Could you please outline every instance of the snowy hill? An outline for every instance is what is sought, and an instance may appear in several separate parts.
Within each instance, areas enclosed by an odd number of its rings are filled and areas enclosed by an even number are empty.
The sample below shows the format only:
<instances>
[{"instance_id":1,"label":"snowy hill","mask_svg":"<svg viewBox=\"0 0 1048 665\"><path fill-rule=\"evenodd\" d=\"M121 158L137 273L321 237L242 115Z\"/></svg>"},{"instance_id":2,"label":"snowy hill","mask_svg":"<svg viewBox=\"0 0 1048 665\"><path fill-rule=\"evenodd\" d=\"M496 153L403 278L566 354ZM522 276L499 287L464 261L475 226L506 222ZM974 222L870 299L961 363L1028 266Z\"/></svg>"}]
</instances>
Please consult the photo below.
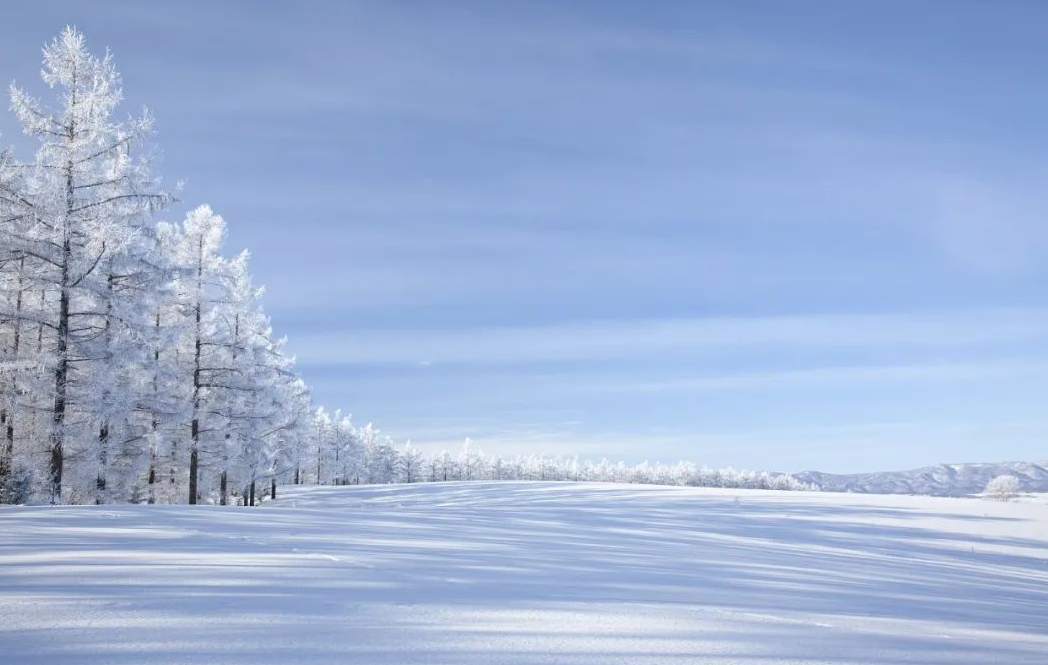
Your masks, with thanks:
<instances>
[{"instance_id":1,"label":"snowy hill","mask_svg":"<svg viewBox=\"0 0 1048 665\"><path fill-rule=\"evenodd\" d=\"M0 649L9 664L347 664L542 665L792 664L1044 665L1048 647L1048 505L984 500L562 483L473 483L301 488L259 508L196 506L3 507L0 511Z\"/></svg>"},{"instance_id":2,"label":"snowy hill","mask_svg":"<svg viewBox=\"0 0 1048 665\"><path fill-rule=\"evenodd\" d=\"M801 482L815 484L824 491L884 494L922 494L934 496L967 496L981 493L991 479L1000 475L1012 475L1019 478L1022 492L1048 492L1048 462L1039 464L1027 462L1003 462L999 463L980 463L946 464L905 471L850 474L834 474L810 471L793 474Z\"/></svg>"}]
</instances>

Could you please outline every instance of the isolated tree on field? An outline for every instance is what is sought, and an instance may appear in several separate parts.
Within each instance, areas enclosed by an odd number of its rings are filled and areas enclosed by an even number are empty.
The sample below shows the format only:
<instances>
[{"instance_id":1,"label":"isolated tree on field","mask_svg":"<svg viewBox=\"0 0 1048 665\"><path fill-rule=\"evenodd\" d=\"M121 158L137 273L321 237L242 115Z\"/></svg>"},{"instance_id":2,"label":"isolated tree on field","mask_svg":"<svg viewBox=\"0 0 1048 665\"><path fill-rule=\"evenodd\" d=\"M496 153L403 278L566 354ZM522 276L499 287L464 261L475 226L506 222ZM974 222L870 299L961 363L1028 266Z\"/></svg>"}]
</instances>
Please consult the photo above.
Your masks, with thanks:
<instances>
[{"instance_id":1,"label":"isolated tree on field","mask_svg":"<svg viewBox=\"0 0 1048 665\"><path fill-rule=\"evenodd\" d=\"M995 477L989 481L983 493L988 497L1003 501L1007 501L1013 498L1020 490L1020 482L1017 477L1010 475L1001 475Z\"/></svg>"}]
</instances>

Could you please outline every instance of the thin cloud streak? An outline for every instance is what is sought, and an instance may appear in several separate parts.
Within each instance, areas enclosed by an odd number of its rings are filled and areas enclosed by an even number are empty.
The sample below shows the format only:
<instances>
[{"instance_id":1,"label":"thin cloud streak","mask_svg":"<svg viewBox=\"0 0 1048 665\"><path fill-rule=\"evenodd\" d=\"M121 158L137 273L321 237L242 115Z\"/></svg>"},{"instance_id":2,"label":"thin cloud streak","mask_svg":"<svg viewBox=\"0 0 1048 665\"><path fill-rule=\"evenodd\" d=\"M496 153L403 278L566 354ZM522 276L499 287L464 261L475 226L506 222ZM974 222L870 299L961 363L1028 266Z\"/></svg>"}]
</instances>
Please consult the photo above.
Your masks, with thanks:
<instances>
[{"instance_id":1,"label":"thin cloud streak","mask_svg":"<svg viewBox=\"0 0 1048 665\"><path fill-rule=\"evenodd\" d=\"M743 373L648 382L625 383L614 385L601 384L590 389L617 393L647 393L714 390L753 390L823 388L827 387L894 383L910 386L918 383L1029 377L1042 377L1048 374L1048 359L1034 361L1022 360L976 363L885 365L823 367L775 372Z\"/></svg>"},{"instance_id":2,"label":"thin cloud streak","mask_svg":"<svg viewBox=\"0 0 1048 665\"><path fill-rule=\"evenodd\" d=\"M303 365L317 364L508 364L630 358L752 346L853 348L858 347L917 347L944 348L1014 343L1048 338L1048 308L1005 308L933 313L811 315L807 316L680 318L619 322L583 322L543 326L498 327L457 330L351 330L297 335L294 346Z\"/></svg>"}]
</instances>

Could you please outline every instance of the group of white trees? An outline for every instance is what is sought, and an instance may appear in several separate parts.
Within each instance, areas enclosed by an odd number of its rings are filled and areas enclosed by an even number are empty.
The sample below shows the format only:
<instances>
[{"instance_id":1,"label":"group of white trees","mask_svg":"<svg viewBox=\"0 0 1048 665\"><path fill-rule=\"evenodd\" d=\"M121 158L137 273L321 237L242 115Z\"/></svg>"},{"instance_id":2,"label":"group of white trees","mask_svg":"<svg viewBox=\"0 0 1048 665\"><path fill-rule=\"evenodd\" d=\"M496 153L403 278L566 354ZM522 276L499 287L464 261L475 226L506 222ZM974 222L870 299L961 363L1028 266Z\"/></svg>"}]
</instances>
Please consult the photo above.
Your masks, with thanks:
<instances>
[{"instance_id":1,"label":"group of white trees","mask_svg":"<svg viewBox=\"0 0 1048 665\"><path fill-rule=\"evenodd\" d=\"M205 205L192 211L181 224L156 223L155 216L173 201L153 172L148 145L152 121L147 114L121 121L114 116L122 97L121 82L110 55L98 59L87 51L82 34L68 28L44 50L42 78L54 93L48 103L11 86L11 106L25 133L39 144L33 160L21 161L8 150L0 155L0 489L8 501L42 495L54 502L175 501L226 500L284 472L295 448L307 437L311 411L308 393L260 307L261 290L252 286L246 252L231 258L221 254L225 223Z\"/></svg>"},{"instance_id":2,"label":"group of white trees","mask_svg":"<svg viewBox=\"0 0 1048 665\"><path fill-rule=\"evenodd\" d=\"M321 408L315 420L315 450L308 451L313 465L307 470L308 476L296 476L298 481L328 484L401 483L485 480L520 480L629 483L758 489L811 490L818 489L787 474L699 467L690 462L663 464L644 462L634 465L604 460L598 463L573 457L534 455L506 457L484 455L468 438L456 453L446 450L427 456L409 443L397 450L388 438L380 437L371 424L357 430L350 420L337 414L332 419Z\"/></svg>"},{"instance_id":3,"label":"group of white trees","mask_svg":"<svg viewBox=\"0 0 1048 665\"><path fill-rule=\"evenodd\" d=\"M803 489L789 476L699 469L689 464L631 466L535 456L508 459L484 457L467 442L457 456L446 452L427 457L409 444L398 450L370 424L357 429L348 417L316 409L281 340L275 339L248 270L249 254L223 255L224 220L205 205L192 210L180 224L155 220L173 201L153 172L148 143L152 132L149 114L120 121L114 115L122 98L121 81L110 55L95 57L87 49L82 34L68 27L44 51L42 77L53 93L47 103L11 86L11 106L24 131L39 144L32 160L20 160L9 150L0 152L0 502L43 500L55 503L166 502L255 504L256 492L274 495L278 483L346 484L488 479L580 480Z\"/></svg>"}]
</instances>

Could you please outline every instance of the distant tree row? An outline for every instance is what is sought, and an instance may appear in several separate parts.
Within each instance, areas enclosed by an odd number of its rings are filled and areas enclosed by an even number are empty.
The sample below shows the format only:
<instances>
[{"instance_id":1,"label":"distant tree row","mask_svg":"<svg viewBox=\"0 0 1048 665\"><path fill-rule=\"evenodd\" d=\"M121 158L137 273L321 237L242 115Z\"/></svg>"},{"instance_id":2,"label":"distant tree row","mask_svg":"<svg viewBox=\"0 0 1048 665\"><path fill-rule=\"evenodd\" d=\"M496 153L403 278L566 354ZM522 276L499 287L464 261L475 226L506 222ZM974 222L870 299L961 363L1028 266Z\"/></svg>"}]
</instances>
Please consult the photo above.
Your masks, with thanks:
<instances>
[{"instance_id":1,"label":"distant tree row","mask_svg":"<svg viewBox=\"0 0 1048 665\"><path fill-rule=\"evenodd\" d=\"M521 480L630 483L733 488L792 490L817 490L815 486L800 481L788 474L731 469L711 469L688 462L665 464L644 462L634 465L618 462L581 460L577 457L526 455L507 457L484 455L467 439L456 453L445 450L427 456L409 443L397 450L388 438L380 437L371 424L361 429L356 428L350 419L337 413L332 418L320 408L314 420L314 449L309 451L310 463L304 466L300 460L295 467L306 470L295 477L297 482L328 484L357 484L492 480Z\"/></svg>"},{"instance_id":2,"label":"distant tree row","mask_svg":"<svg viewBox=\"0 0 1048 665\"><path fill-rule=\"evenodd\" d=\"M10 150L0 152L0 502L47 501L54 503L173 502L253 505L261 494L273 495L279 483L345 484L487 479L586 480L799 489L789 476L701 470L690 465L633 467L536 456L507 459L483 457L468 444L457 457L446 453L428 457L409 445L398 450L370 424L357 430L348 418L316 409L281 339L275 339L261 304L262 290L252 284L248 253L224 254L225 222L207 206L197 207L176 225L155 220L174 201L154 173L149 144L153 127L148 113L121 121L114 116L122 97L122 83L109 53L99 59L87 50L83 35L70 27L44 49L42 77L53 93L46 104L12 85L11 106L24 131L39 144L32 160L21 161Z\"/></svg>"}]
</instances>

